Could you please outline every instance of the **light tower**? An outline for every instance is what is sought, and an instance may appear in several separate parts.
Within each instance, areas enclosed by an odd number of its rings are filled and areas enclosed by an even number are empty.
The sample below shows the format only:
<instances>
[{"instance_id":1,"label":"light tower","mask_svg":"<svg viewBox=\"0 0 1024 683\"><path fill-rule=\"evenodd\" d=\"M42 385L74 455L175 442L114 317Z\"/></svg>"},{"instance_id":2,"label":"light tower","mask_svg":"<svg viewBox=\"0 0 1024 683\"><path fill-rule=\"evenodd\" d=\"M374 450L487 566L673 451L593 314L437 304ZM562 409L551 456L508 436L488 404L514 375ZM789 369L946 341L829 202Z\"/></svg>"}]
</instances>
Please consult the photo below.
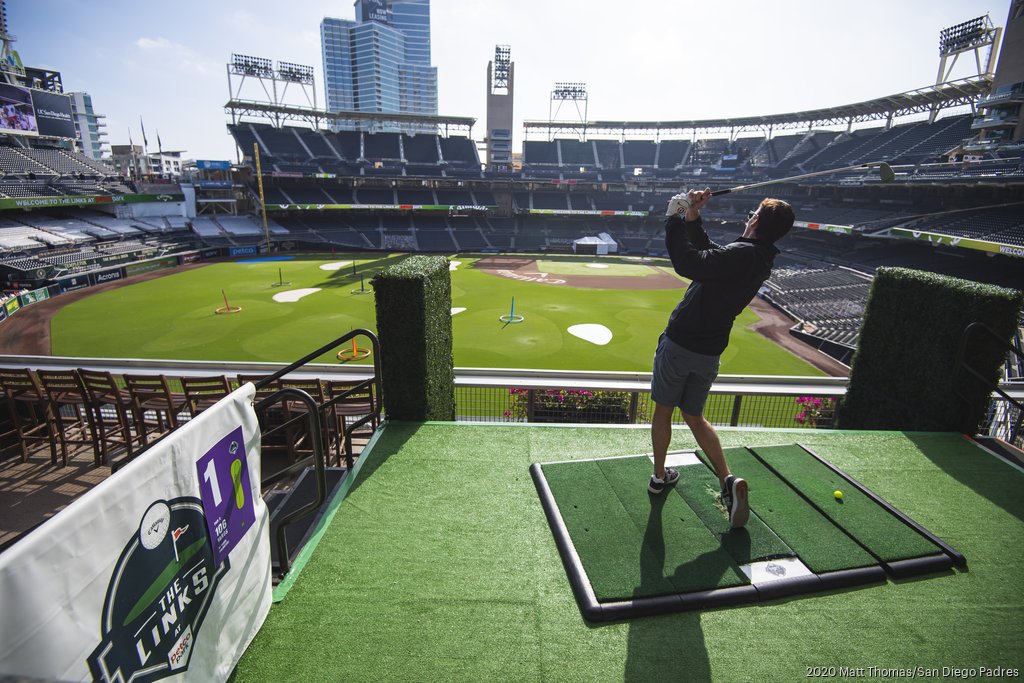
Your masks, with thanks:
<instances>
[{"instance_id":1,"label":"light tower","mask_svg":"<svg viewBox=\"0 0 1024 683\"><path fill-rule=\"evenodd\" d=\"M978 76L990 80L994 77L1002 28L994 27L988 14L944 29L940 33L939 49L940 53L940 63L936 82L936 86L947 82L960 54L973 50L975 58ZM982 66L981 50L986 47L990 48L984 69ZM953 61L947 62L951 56Z\"/></svg>"},{"instance_id":2,"label":"light tower","mask_svg":"<svg viewBox=\"0 0 1024 683\"><path fill-rule=\"evenodd\" d=\"M511 60L509 45L496 45L494 59L488 64L487 129L486 140L486 164L488 170L512 171L512 148L514 73L514 64Z\"/></svg>"},{"instance_id":3,"label":"light tower","mask_svg":"<svg viewBox=\"0 0 1024 683\"><path fill-rule=\"evenodd\" d=\"M549 124L554 123L557 119L563 105L567 102L572 102L575 107L577 118L568 122L568 129L579 135L581 141L585 140L587 121L588 97L586 84L580 83L556 82L551 93L549 108ZM549 125L549 140L553 138L554 127Z\"/></svg>"}]
</instances>

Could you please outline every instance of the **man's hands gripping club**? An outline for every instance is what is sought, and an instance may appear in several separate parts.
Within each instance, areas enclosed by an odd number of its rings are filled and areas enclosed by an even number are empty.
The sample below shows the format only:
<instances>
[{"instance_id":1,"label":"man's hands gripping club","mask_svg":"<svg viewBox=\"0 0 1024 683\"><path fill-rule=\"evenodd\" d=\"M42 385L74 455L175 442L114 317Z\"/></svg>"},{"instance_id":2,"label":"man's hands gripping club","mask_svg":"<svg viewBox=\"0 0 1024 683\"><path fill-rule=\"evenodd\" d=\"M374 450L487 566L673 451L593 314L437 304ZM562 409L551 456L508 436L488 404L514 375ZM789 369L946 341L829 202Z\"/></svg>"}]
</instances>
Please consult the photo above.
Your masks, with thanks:
<instances>
[{"instance_id":1,"label":"man's hands gripping club","mask_svg":"<svg viewBox=\"0 0 1024 683\"><path fill-rule=\"evenodd\" d=\"M672 197L667 208L666 216L681 215L688 221L695 221L699 216L699 211L707 204L711 197L711 191L709 187L702 191L698 190L689 190L688 192L678 194Z\"/></svg>"}]
</instances>

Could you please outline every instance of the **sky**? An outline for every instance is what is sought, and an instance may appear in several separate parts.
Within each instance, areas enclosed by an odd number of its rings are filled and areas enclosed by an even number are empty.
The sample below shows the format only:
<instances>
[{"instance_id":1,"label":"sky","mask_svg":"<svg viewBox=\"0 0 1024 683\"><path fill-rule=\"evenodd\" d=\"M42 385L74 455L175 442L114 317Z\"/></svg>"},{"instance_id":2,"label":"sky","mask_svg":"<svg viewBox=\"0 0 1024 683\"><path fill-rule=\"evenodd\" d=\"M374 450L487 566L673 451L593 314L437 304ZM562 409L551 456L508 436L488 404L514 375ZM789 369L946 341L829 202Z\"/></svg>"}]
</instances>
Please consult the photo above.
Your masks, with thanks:
<instances>
[{"instance_id":1,"label":"sky","mask_svg":"<svg viewBox=\"0 0 1024 683\"><path fill-rule=\"evenodd\" d=\"M550 94L556 82L583 82L587 87L586 115L590 121L658 121L777 114L848 104L927 87L935 82L939 67L938 38L942 29L988 13L996 26L1005 26L1010 0L725 0L697 3L681 0L651 0L637 4L597 0L431 0L432 63L438 68L439 115L476 118L471 137L480 141L485 135L487 66L497 45L510 45L515 71L515 149L521 148L523 120L547 121L552 113ZM7 25L24 64L61 71L65 91L89 91L96 111L105 115L109 144L142 143L141 117L151 152L156 150L158 132L164 149L182 150L188 159L237 159L223 107L230 97L226 66L235 53L314 66L317 105L325 107L319 26L325 16L354 20L354 3L311 0L180 0L170 3L129 0L6 0ZM972 52L960 56L950 78L973 76L977 71ZM570 101L558 109L558 120L579 120L580 114ZM288 101L305 102L301 92L291 89ZM256 91L245 88L241 97L256 100Z\"/></svg>"}]
</instances>

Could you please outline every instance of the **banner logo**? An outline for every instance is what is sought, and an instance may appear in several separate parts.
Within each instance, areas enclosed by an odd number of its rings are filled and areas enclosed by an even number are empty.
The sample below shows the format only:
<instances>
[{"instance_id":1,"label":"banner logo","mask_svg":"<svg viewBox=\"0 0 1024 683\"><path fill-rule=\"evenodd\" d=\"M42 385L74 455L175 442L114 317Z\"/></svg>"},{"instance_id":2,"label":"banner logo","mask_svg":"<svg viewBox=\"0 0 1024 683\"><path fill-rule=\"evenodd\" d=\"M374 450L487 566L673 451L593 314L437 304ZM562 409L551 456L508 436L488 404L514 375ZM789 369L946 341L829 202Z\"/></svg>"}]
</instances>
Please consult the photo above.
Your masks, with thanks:
<instances>
[{"instance_id":1,"label":"banner logo","mask_svg":"<svg viewBox=\"0 0 1024 683\"><path fill-rule=\"evenodd\" d=\"M110 579L104 603L101 624L102 640L86 660L94 680L148 683L180 673L188 668L195 640L207 613L217 585L231 566L227 556L216 563L201 500L193 497L182 497L169 501L157 500L145 512L134 535L125 546Z\"/></svg>"}]
</instances>

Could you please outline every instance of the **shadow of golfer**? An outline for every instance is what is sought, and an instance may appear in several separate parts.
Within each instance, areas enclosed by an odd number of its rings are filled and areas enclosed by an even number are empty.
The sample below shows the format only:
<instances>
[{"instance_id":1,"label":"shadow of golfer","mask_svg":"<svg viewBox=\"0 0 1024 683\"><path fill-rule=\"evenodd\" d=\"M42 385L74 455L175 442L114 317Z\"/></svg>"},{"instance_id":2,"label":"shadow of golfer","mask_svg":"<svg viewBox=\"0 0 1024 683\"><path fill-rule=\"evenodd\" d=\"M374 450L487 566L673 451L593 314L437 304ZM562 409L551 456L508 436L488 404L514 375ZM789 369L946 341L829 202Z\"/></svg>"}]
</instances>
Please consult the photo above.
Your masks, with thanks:
<instances>
[{"instance_id":1,"label":"shadow of golfer","mask_svg":"<svg viewBox=\"0 0 1024 683\"><path fill-rule=\"evenodd\" d=\"M635 618L629 624L624 681L644 681L656 679L701 681L712 679L699 610L663 616ZM662 522L662 513L667 496L660 496L652 499L640 557L641 569L641 584L634 592L635 597L651 596L653 586L665 585L666 579L674 585L684 587L688 585L713 585L736 565L732 556L720 547L702 554L668 572L665 566L665 541ZM749 554L749 535L745 528L729 532L738 556L742 557Z\"/></svg>"}]
</instances>

